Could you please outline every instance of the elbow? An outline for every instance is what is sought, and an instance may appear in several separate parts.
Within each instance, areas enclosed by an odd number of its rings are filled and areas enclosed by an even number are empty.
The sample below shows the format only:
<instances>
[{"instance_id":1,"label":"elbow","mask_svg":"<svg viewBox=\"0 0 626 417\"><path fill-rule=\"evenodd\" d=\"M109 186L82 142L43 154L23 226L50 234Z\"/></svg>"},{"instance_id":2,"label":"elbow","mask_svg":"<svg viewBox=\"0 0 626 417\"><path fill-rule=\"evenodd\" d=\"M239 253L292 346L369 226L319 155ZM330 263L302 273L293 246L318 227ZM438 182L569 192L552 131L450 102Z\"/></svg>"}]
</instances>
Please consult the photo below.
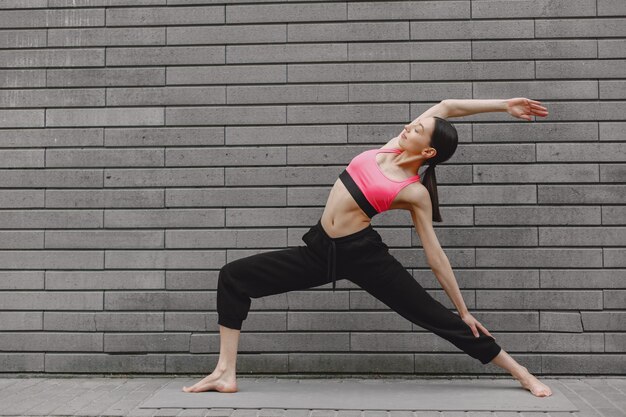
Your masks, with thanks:
<instances>
[{"instance_id":1,"label":"elbow","mask_svg":"<svg viewBox=\"0 0 626 417\"><path fill-rule=\"evenodd\" d=\"M443 99L440 104L444 111L445 115L446 116L442 118L455 117L454 112L452 99Z\"/></svg>"},{"instance_id":2,"label":"elbow","mask_svg":"<svg viewBox=\"0 0 626 417\"><path fill-rule=\"evenodd\" d=\"M449 262L445 253L442 251L436 255L428 257L427 262L432 271L436 272L446 268L449 266Z\"/></svg>"}]
</instances>

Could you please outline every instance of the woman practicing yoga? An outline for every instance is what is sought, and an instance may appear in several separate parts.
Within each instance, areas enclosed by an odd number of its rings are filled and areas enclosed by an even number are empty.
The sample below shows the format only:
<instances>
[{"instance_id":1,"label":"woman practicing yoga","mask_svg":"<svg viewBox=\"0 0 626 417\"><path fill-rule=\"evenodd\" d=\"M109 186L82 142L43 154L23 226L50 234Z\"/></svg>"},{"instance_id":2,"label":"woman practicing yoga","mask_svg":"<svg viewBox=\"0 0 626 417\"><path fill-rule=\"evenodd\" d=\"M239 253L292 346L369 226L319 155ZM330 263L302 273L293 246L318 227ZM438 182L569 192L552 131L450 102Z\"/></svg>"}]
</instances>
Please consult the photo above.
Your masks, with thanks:
<instances>
[{"instance_id":1,"label":"woman practicing yoga","mask_svg":"<svg viewBox=\"0 0 626 417\"><path fill-rule=\"evenodd\" d=\"M436 186L435 165L447 161L456 150L458 141L456 128L445 118L463 116L484 112L507 112L515 117L530 121L532 116L548 116L547 109L538 101L522 98L505 100L444 100L426 111L380 149L370 149L354 157L333 185L321 219L301 237L306 245L258 254L226 263L219 272L216 300L220 335L220 356L214 372L190 387L182 387L185 392L216 390L222 392L236 392L236 359L240 329L249 312L251 299L296 290L302 290L331 283L334 292L336 277L348 279L413 323L447 340L483 364L492 363L508 371L526 389L536 396L550 396L552 391L501 348L489 332L467 309L447 257L439 244L431 221L441 222ZM410 212L429 266L458 311L457 315L430 296L394 256L370 222L374 215L392 209L403 209ZM422 181L418 171L423 164L427 164Z\"/></svg>"}]
</instances>

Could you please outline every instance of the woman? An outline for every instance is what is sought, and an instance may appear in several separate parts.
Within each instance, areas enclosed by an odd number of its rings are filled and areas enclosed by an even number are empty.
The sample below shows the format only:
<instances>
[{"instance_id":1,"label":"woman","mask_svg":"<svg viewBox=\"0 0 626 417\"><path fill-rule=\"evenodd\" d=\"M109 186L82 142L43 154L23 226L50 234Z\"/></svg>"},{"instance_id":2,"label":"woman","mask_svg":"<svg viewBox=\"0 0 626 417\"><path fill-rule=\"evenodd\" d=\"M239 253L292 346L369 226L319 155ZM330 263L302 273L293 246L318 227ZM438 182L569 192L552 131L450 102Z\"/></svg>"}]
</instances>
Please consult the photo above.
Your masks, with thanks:
<instances>
[{"instance_id":1,"label":"woman","mask_svg":"<svg viewBox=\"0 0 626 417\"><path fill-rule=\"evenodd\" d=\"M228 263L220 270L217 291L217 306L220 335L220 356L214 372L191 387L182 387L185 392L216 390L222 392L236 392L236 356L241 326L248 314L252 298L310 288L331 283L334 291L336 276L348 279L412 322L444 338L483 364L492 363L510 372L524 387L536 396L552 395L550 388L540 382L501 348L486 328L467 311L446 255L439 245L431 221L441 221L436 188L435 165L450 159L457 146L457 130L445 119L483 112L505 111L517 118L531 121L531 116L547 116L547 110L540 102L524 98L505 100L445 100L429 109L381 148L368 150L356 156L335 182L320 220L301 237L307 245L258 254ZM430 267L459 311L458 316L430 296L402 265L389 253L388 247L369 223L374 215L391 209L404 209L410 212ZM422 182L417 170L424 164L428 165Z\"/></svg>"}]
</instances>

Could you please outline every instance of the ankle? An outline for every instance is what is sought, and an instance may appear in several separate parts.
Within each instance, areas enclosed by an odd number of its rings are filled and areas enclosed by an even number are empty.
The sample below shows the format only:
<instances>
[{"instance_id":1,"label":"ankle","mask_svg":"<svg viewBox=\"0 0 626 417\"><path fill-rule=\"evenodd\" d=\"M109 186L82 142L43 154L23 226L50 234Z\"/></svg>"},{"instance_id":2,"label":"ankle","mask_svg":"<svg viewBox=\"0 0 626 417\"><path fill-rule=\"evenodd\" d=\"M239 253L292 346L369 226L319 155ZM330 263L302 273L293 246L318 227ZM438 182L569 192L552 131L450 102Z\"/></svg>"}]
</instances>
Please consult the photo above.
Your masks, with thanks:
<instances>
[{"instance_id":1,"label":"ankle","mask_svg":"<svg viewBox=\"0 0 626 417\"><path fill-rule=\"evenodd\" d=\"M235 368L233 367L235 366L218 364L215 369L215 371L221 374L228 374L233 373L235 372Z\"/></svg>"},{"instance_id":2,"label":"ankle","mask_svg":"<svg viewBox=\"0 0 626 417\"><path fill-rule=\"evenodd\" d=\"M527 368L523 366L520 365L513 373L514 376L519 378L520 377L524 377L530 375Z\"/></svg>"}]
</instances>

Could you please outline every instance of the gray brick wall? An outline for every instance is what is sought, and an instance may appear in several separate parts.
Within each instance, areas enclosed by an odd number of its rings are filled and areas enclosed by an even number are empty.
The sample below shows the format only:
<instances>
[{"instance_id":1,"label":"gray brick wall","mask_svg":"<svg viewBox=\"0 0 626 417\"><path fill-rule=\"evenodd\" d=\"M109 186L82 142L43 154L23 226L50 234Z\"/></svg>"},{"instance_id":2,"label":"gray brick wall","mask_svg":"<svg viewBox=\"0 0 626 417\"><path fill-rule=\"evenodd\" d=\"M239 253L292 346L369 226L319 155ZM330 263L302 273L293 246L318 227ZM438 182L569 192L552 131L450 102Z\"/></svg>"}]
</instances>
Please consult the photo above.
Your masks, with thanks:
<instances>
[{"instance_id":1,"label":"gray brick wall","mask_svg":"<svg viewBox=\"0 0 626 417\"><path fill-rule=\"evenodd\" d=\"M444 223L435 226L470 311L495 335L502 347L536 374L626 374L626 1L602 0L339 2L253 2L193 0L5 0L0 5L0 372L127 373L205 373L213 370L219 349L215 294L218 271L226 262L256 253L302 244L301 235L319 218L332 183L354 154L383 144L427 108L445 98L507 98L521 96L541 100L551 114L530 124L503 113L484 113L454 120L462 141L454 157L437 171ZM444 340L408 322L349 281L340 280L335 294L326 286L254 300L240 339L238 373L502 373L494 364L485 367ZM427 265L408 212L392 211L377 216L373 223L394 254L437 300L454 308Z\"/></svg>"}]
</instances>

